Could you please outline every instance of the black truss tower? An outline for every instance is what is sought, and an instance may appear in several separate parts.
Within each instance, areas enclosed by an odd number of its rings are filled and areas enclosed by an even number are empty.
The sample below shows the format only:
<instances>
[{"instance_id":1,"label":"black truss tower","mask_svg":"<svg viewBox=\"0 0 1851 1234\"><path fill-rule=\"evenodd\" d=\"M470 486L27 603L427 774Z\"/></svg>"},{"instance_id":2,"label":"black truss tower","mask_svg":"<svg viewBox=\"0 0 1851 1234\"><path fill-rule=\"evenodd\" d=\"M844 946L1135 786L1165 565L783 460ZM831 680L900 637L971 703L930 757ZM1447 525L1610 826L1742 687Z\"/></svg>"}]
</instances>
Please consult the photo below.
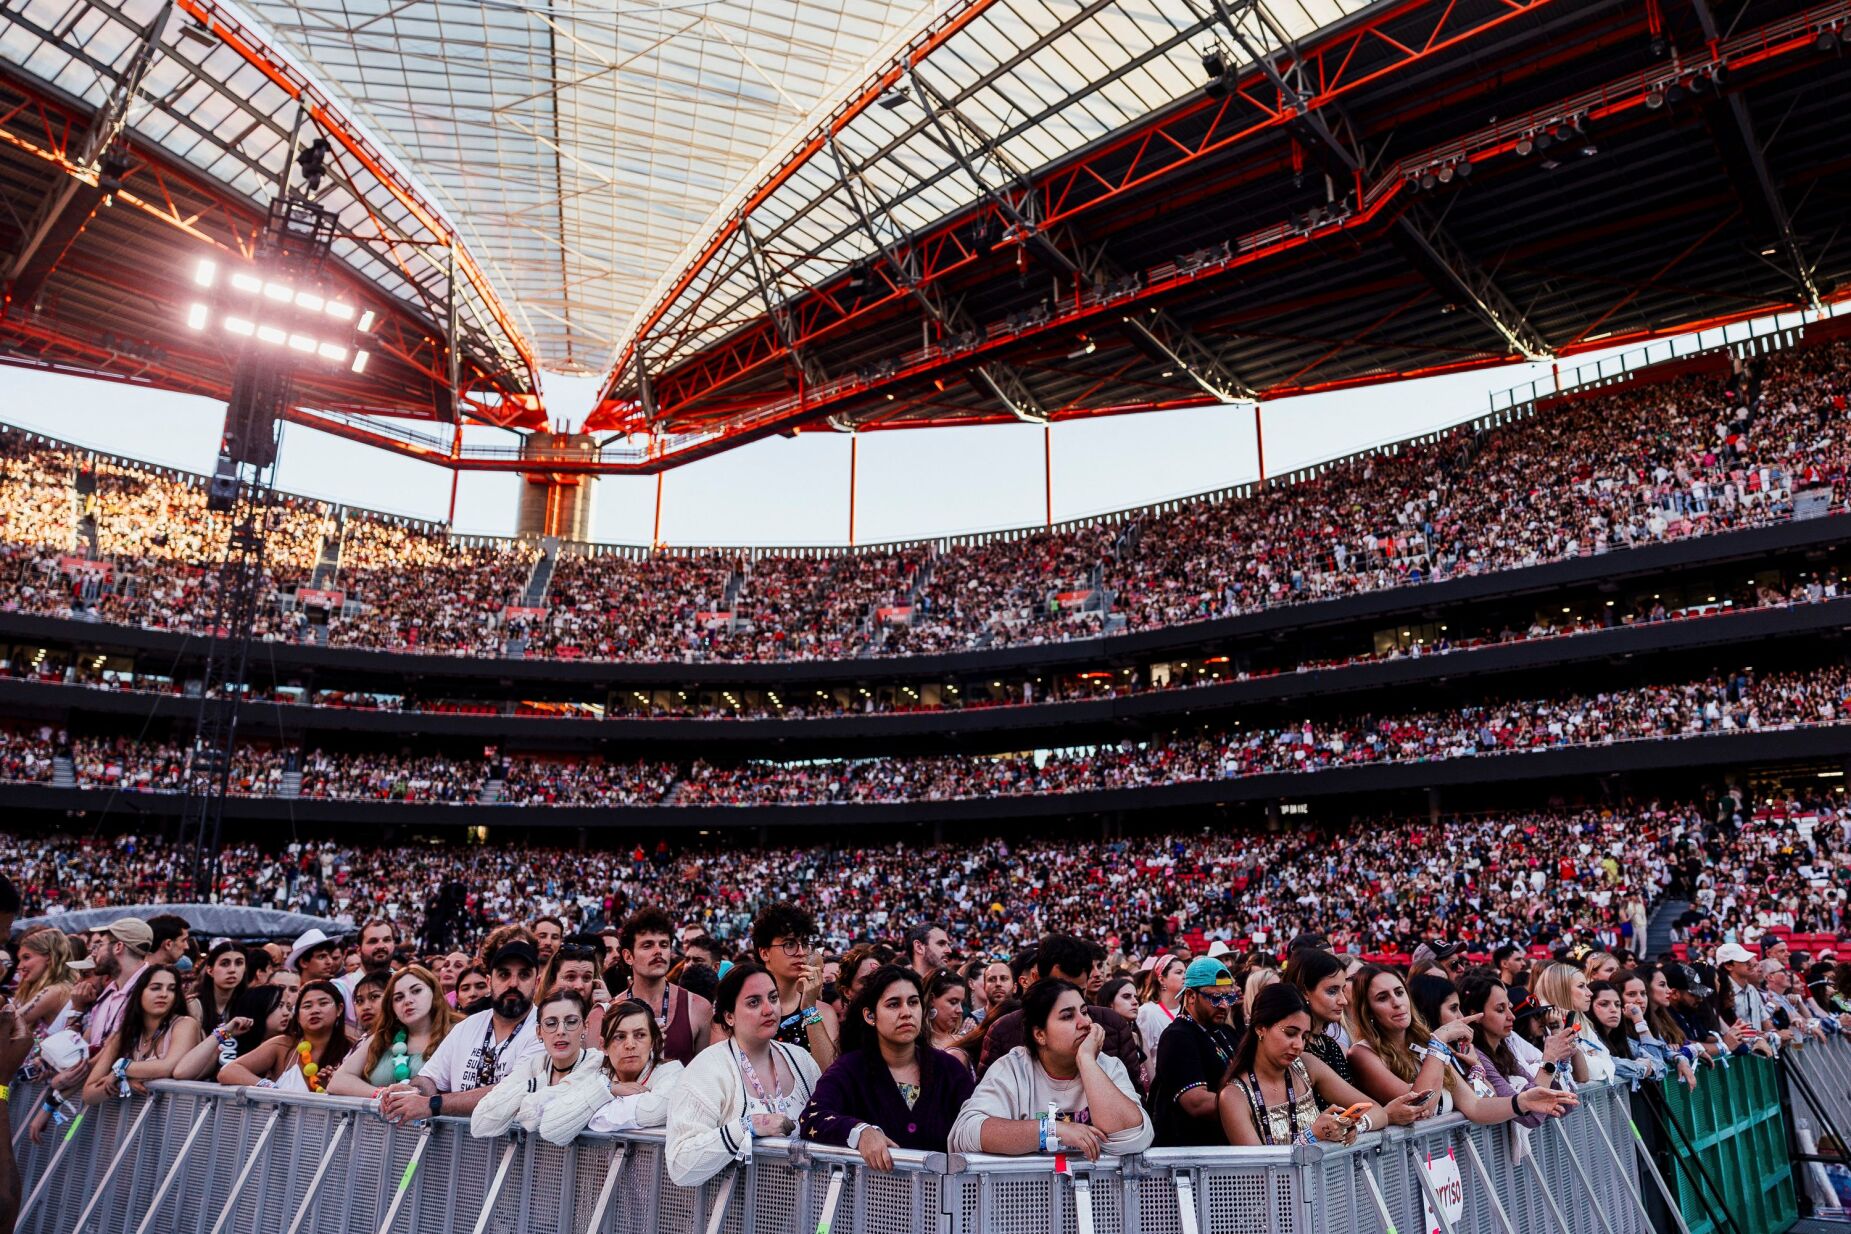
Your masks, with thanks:
<instances>
[{"instance_id":1,"label":"black truss tower","mask_svg":"<svg viewBox=\"0 0 1851 1234\"><path fill-rule=\"evenodd\" d=\"M180 851L192 853L192 893L206 903L216 898L223 805L233 776L240 704L248 684L248 659L259 606L264 600L265 550L275 511L275 477L280 429L290 387L287 353L246 346L236 356L219 462L209 489L208 508L229 515L231 525L223 558L216 572L212 622L202 676L194 741L188 751L178 837ZM283 195L272 201L258 255L260 269L292 283L315 278L330 251L335 233L335 216L303 197Z\"/></svg>"}]
</instances>

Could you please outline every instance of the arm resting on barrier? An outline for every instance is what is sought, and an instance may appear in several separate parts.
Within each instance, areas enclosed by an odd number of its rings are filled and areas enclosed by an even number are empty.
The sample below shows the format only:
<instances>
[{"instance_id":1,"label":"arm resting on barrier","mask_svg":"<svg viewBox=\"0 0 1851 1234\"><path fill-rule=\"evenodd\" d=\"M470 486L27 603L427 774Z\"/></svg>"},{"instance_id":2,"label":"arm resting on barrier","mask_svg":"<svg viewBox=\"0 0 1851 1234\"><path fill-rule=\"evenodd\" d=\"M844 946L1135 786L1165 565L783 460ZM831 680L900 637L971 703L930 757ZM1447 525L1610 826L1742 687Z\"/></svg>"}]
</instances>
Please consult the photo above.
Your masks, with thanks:
<instances>
[{"instance_id":1,"label":"arm resting on barrier","mask_svg":"<svg viewBox=\"0 0 1851 1234\"><path fill-rule=\"evenodd\" d=\"M732 1163L750 1157L751 1134L742 1117L745 1107L743 1083L728 1051L711 1049L700 1053L684 1071L682 1083L668 1113L664 1163L674 1184L694 1188L714 1177Z\"/></svg>"},{"instance_id":2,"label":"arm resting on barrier","mask_svg":"<svg viewBox=\"0 0 1851 1234\"><path fill-rule=\"evenodd\" d=\"M255 1086L265 1079L273 1078L273 1073L278 1071L283 1060L293 1052L293 1042L283 1034L269 1039L249 1053L221 1066L218 1075L218 1084L229 1086Z\"/></svg>"},{"instance_id":3,"label":"arm resting on barrier","mask_svg":"<svg viewBox=\"0 0 1851 1234\"><path fill-rule=\"evenodd\" d=\"M82 1099L85 1104L95 1105L118 1095L118 1085L113 1071L118 1049L118 1036L111 1034L91 1061L89 1072L82 1089Z\"/></svg>"},{"instance_id":4,"label":"arm resting on barrier","mask_svg":"<svg viewBox=\"0 0 1851 1234\"><path fill-rule=\"evenodd\" d=\"M536 1069L530 1058L516 1065L505 1078L489 1089L474 1103L470 1115L471 1136L478 1138L491 1138L505 1134L514 1123L526 1098L537 1086ZM550 1059L542 1056L544 1062L550 1066Z\"/></svg>"},{"instance_id":5,"label":"arm resting on barrier","mask_svg":"<svg viewBox=\"0 0 1851 1234\"><path fill-rule=\"evenodd\" d=\"M172 1078L179 1064L199 1042L201 1031L198 1022L184 1015L174 1020L169 1031L170 1035L157 1057L131 1062L126 1070L129 1079L144 1082Z\"/></svg>"}]
</instances>

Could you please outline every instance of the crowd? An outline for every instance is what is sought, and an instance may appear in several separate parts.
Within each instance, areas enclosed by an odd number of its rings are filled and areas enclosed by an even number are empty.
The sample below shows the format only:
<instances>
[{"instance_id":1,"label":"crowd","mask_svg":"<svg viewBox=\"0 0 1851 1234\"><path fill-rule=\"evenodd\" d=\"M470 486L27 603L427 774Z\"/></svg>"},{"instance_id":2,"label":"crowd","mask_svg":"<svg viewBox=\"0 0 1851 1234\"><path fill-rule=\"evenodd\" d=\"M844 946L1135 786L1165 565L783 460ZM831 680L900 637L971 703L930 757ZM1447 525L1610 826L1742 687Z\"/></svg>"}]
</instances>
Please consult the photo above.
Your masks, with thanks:
<instances>
[{"instance_id":1,"label":"crowd","mask_svg":"<svg viewBox=\"0 0 1851 1234\"><path fill-rule=\"evenodd\" d=\"M1692 680L1501 698L1489 693L1464 705L1334 716L1277 724L1178 732L1112 744L1024 754L942 754L726 763L698 758L686 767L661 760L620 760L579 755L451 756L377 750L241 746L234 761L232 792L242 795L469 804L727 806L866 804L1059 794L1361 766L1489 756L1637 740L1755 732L1845 722L1851 671L1842 664L1764 673L1745 667ZM183 788L186 754L180 745L123 738L69 737L49 727L8 733L0 747L0 777L43 783L53 779L59 750L67 750L78 786L161 792ZM300 775L295 793L286 792L290 774Z\"/></svg>"},{"instance_id":2,"label":"crowd","mask_svg":"<svg viewBox=\"0 0 1851 1234\"><path fill-rule=\"evenodd\" d=\"M318 502L286 502L271 549L271 583L280 594L307 582L324 539L340 540L340 584L351 603L330 619L325 635L340 645L497 655L516 639L528 654L650 660L808 659L963 650L1168 625L1745 527L1788 516L1796 492L1829 489L1834 505L1843 500L1847 443L1834 428L1851 382L1851 344L1828 343L1663 382L1607 389L1490 430L1465 429L1331 464L1312 477L1237 499L1186 502L1156 513L1039 533L841 553L562 554L541 614L519 613L539 551L532 543L470 542L354 512L335 526ZM197 630L210 612L209 571L226 534L192 480L108 463L80 509L72 487L78 452L12 433L0 434L0 577L9 583L5 606L42 613L89 607L109 620ZM279 608L265 617L269 637L310 637L308 622Z\"/></svg>"},{"instance_id":3,"label":"crowd","mask_svg":"<svg viewBox=\"0 0 1851 1234\"><path fill-rule=\"evenodd\" d=\"M750 1156L757 1137L793 1136L854 1149L872 1169L891 1169L893 1150L1124 1155L1155 1146L1346 1144L1368 1131L1455 1111L1474 1123L1535 1127L1576 1108L1578 1085L1609 1080L1693 1082L1697 1070L1851 1031L1851 964L1793 950L1792 930L1841 928L1851 812L1789 796L1760 810L1728 796L1705 806L1656 804L1356 828L1337 846L1315 833L1180 836L1088 846L991 842L918 854L900 850L574 853L478 848L420 853L313 845L227 850L225 896L313 888L329 926L260 945L197 936L185 916L156 912L67 933L55 912L19 932L0 1017L30 1045L0 1057L43 1089L22 1133L42 1138L87 1105L132 1099L167 1077L366 1099L391 1123L460 1116L480 1138L519 1128L558 1144L589 1132L664 1127L666 1168L676 1184L692 1187ZM152 892L170 855L140 838L79 842L13 836L0 843L0 907L27 911ZM1676 925L1688 954L1645 956L1645 905L1669 891L1693 898ZM418 914L448 903L457 921Z\"/></svg>"},{"instance_id":4,"label":"crowd","mask_svg":"<svg viewBox=\"0 0 1851 1234\"><path fill-rule=\"evenodd\" d=\"M1640 946L1647 904L1668 892L1741 927L1748 942L1771 927L1807 932L1847 929L1842 857L1851 846L1851 812L1837 796L1803 799L1782 794L1773 802L1629 802L1608 806L1557 806L1444 819L1374 818L1346 825L1341 845L1322 827L1298 826L1271 833L1181 833L1106 841L1044 838L940 844L861 842L748 850L725 846L594 851L506 845L446 847L345 842L241 843L225 848L216 896L221 902L308 913L348 925L383 915L417 941L477 941L503 920L552 917L586 933L653 899L677 904L684 924L722 941L738 941L764 906L786 900L805 904L823 921L823 941L839 951L921 916L941 922L976 950L1012 950L1048 931L1083 934L1122 954L1144 954L1193 934L1199 945L1268 946L1310 929L1363 954L1408 951L1425 935L1448 936L1485 948L1505 937L1546 945ZM12 871L30 917L192 894L174 884L190 863L158 838L0 838L0 867Z\"/></svg>"}]
</instances>

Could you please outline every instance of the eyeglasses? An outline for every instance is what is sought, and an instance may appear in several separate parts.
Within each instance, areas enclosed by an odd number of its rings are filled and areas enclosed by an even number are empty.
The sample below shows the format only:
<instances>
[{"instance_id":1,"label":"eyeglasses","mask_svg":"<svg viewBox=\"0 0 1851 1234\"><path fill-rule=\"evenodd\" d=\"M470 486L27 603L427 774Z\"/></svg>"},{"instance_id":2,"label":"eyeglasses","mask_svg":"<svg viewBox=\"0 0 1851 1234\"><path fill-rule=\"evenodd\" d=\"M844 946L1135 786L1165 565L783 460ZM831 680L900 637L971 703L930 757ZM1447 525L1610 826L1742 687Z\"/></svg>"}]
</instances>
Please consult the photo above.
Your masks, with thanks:
<instances>
[{"instance_id":1,"label":"eyeglasses","mask_svg":"<svg viewBox=\"0 0 1851 1234\"><path fill-rule=\"evenodd\" d=\"M814 948L814 940L797 939L773 940L772 946L777 948L786 956L795 957L805 955Z\"/></svg>"},{"instance_id":2,"label":"eyeglasses","mask_svg":"<svg viewBox=\"0 0 1851 1234\"><path fill-rule=\"evenodd\" d=\"M585 1023L581 1017L574 1015L564 1017L549 1017L541 1021L541 1026L544 1031L551 1032L563 1031L570 1032L579 1028Z\"/></svg>"},{"instance_id":3,"label":"eyeglasses","mask_svg":"<svg viewBox=\"0 0 1851 1234\"><path fill-rule=\"evenodd\" d=\"M1224 1007L1236 1005L1241 1001L1241 995L1237 993L1214 993L1204 989L1198 989L1197 993L1216 1007Z\"/></svg>"}]
</instances>

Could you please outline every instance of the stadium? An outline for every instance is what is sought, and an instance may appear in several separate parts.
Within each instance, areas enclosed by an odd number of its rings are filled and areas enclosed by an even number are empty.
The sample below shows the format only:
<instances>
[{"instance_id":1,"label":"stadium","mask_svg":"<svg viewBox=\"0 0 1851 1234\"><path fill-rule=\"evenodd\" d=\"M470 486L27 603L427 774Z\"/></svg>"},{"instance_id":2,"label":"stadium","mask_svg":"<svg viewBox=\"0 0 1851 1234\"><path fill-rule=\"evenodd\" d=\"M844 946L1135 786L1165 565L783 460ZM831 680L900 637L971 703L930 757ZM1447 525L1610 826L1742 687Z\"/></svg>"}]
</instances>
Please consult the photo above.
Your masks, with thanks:
<instances>
[{"instance_id":1,"label":"stadium","mask_svg":"<svg viewBox=\"0 0 1851 1234\"><path fill-rule=\"evenodd\" d=\"M950 0L929 5L402 0L21 0L0 14L0 680L0 915L15 916L0 1018L3 1227L45 1233L253 1230L908 1231L1772 1233L1851 1223L1851 660L1851 151L1846 0ZM1034 523L864 541L860 452L1036 437ZM732 540L666 540L664 486L721 466L768 467L779 442L846 460L847 532L829 546L765 543L746 508ZM1057 520L1055 435L1112 425L1154 476L1205 409L1250 430L1255 473L1209 491ZM394 482L280 472L313 442L449 488L444 518L400 513ZM211 412L215 457L191 470L138 451L169 398ZM1477 382L1443 427L1386 440L1359 424L1439 383ZM648 536L600 539L599 493L653 488ZM1269 474L1266 436L1299 418L1329 443ZM44 394L121 401L117 421L83 421ZM806 471L776 490L794 507L819 499ZM486 491L512 535L474 534Z\"/></svg>"}]
</instances>

